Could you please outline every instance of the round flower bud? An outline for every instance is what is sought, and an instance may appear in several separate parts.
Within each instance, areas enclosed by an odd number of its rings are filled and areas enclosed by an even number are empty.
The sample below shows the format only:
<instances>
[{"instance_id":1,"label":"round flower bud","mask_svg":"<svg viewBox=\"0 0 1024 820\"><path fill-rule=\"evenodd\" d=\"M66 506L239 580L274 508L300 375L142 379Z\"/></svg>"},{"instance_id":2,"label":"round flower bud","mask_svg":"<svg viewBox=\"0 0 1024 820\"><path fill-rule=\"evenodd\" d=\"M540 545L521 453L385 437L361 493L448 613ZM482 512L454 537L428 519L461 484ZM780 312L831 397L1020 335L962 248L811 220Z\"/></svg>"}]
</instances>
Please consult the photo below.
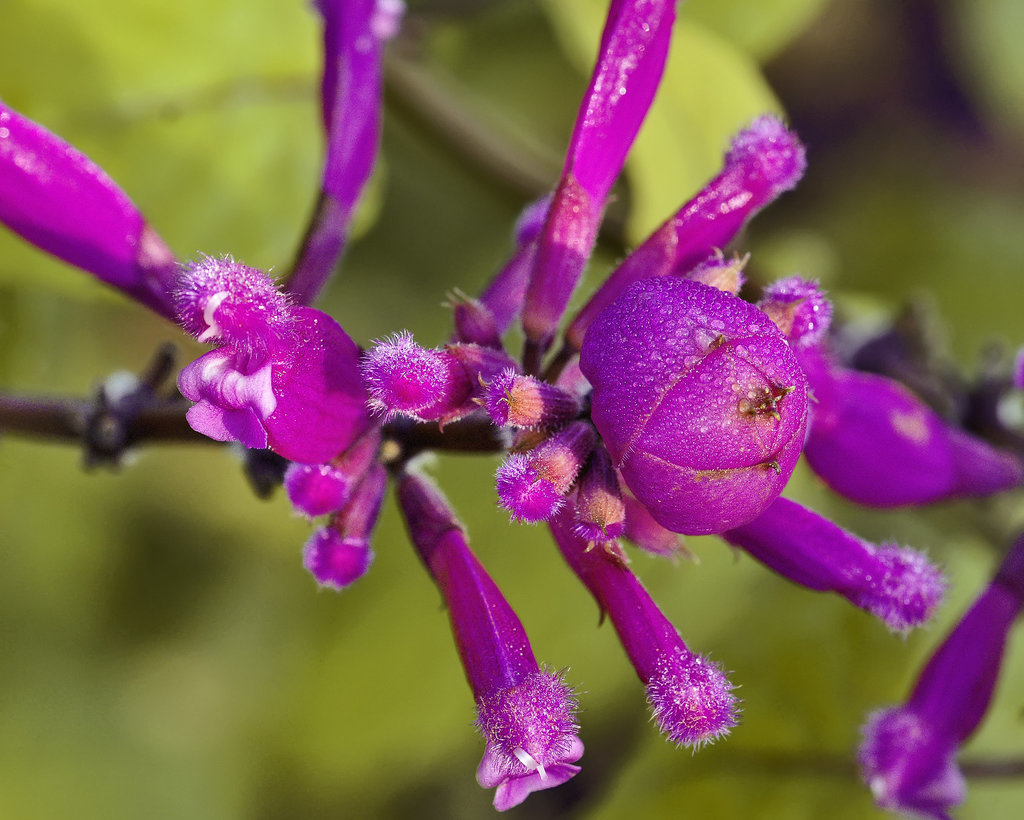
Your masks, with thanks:
<instances>
[{"instance_id":1,"label":"round flower bud","mask_svg":"<svg viewBox=\"0 0 1024 820\"><path fill-rule=\"evenodd\" d=\"M639 281L600 314L588 331L581 353L580 368L593 386L592 418L629 489L663 527L685 534L719 533L754 520L780 493L798 460L804 438L807 413L807 381L783 334L761 311L735 296L700 283L674 278L658 278Z\"/></svg>"}]
</instances>

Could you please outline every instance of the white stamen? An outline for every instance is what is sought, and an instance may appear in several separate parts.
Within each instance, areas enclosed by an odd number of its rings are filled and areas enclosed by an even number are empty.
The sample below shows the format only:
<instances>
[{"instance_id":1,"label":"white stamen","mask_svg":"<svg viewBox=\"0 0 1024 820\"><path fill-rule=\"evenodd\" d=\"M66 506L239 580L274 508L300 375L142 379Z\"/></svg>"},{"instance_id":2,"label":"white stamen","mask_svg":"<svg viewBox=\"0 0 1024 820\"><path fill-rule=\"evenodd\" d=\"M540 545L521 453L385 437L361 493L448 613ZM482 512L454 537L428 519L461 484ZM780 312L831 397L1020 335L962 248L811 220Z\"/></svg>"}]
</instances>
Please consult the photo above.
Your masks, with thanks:
<instances>
[{"instance_id":1,"label":"white stamen","mask_svg":"<svg viewBox=\"0 0 1024 820\"><path fill-rule=\"evenodd\" d=\"M197 338L199 342L205 342L220 335L221 330L214 316L216 310L231 294L227 291L221 291L211 296L207 301L204 307L203 316L204 321L208 326L206 330Z\"/></svg>"},{"instance_id":2,"label":"white stamen","mask_svg":"<svg viewBox=\"0 0 1024 820\"><path fill-rule=\"evenodd\" d=\"M546 780L547 776L545 768L542 764L521 748L517 748L513 753L526 768L529 772L536 770L542 780Z\"/></svg>"}]
</instances>

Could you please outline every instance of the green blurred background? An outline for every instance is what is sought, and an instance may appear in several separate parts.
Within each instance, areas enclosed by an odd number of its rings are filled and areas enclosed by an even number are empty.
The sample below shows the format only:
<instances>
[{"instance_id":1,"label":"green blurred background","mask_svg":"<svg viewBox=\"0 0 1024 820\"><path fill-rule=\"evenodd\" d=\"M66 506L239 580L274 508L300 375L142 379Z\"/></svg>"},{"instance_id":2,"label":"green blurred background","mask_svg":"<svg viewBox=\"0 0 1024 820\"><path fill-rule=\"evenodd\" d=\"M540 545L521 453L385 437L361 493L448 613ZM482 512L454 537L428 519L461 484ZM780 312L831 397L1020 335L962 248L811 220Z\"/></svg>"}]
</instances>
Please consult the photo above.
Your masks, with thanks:
<instances>
[{"instance_id":1,"label":"green blurred background","mask_svg":"<svg viewBox=\"0 0 1024 820\"><path fill-rule=\"evenodd\" d=\"M298 558L310 529L280 496L262 503L249 491L232 452L209 445L150 447L119 472L85 473L73 448L9 436L0 441L0 818L486 818L491 797L472 780L483 746L470 727L475 715L436 593L408 546L390 502L374 541L378 556L369 576L342 595L317 590ZM763 109L785 111L809 145L810 170L803 186L758 219L743 240L757 282L798 272L821 278L846 320L884 323L910 298L924 300L947 323L949 352L970 369L989 343L1020 344L1024 254L1024 6L1017 0L694 0L683 7L666 82L632 157L587 285L715 172L728 137ZM740 687L744 720L731 739L693 755L666 744L648 722L641 688L593 603L565 569L541 528L513 527L496 507L490 483L497 459L442 457L430 465L466 522L476 549L524 621L539 658L568 672L581 691L584 772L566 787L531 797L512 817L868 818L881 816L855 777L851 754L865 712L904 697L922 660L983 584L1010 534L1024 525L1019 496L913 512L865 512L837 500L801 468L787 492L873 540L892 539L926 548L951 573L952 592L934 627L901 640L843 601L797 589L711 539L689 539L699 562L674 565L637 554L633 566L692 647L722 662ZM0 0L0 97L86 151L118 180L180 256L227 253L264 268L287 266L316 192L321 150L317 113L318 24L304 3L271 0L151 1ZM381 162L342 270L322 302L360 343L405 327L428 345L444 340L451 320L440 304L451 287L476 293L509 250L510 223L531 194L554 181L604 14L599 0L414 0L390 80ZM173 327L5 234L0 235L0 389L84 395L111 371L141 368L158 344L170 339L196 355ZM964 754L973 763L1023 759L1024 634L1017 632L990 717ZM1024 814L1024 784L1019 777L976 777L959 818L1002 818Z\"/></svg>"}]
</instances>

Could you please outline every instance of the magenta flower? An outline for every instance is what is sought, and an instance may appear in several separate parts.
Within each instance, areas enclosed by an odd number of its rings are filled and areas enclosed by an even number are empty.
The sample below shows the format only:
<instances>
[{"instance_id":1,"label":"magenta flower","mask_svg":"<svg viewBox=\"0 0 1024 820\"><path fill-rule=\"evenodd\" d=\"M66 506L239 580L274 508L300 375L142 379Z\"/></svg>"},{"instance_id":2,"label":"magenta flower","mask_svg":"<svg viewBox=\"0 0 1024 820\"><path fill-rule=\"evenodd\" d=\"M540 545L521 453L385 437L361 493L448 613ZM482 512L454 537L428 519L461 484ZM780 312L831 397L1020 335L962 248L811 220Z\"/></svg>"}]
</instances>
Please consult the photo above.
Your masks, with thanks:
<instances>
[{"instance_id":1,"label":"magenta flower","mask_svg":"<svg viewBox=\"0 0 1024 820\"><path fill-rule=\"evenodd\" d=\"M478 727L488 744L476 775L481 787L496 789L494 806L503 811L521 803L530 793L562 784L581 770L573 764L582 756L583 746L576 733L575 699L560 675L539 669L522 625L467 544L463 532L440 493L424 478L405 473L398 482L398 496L413 543L445 599L458 651L477 704Z\"/></svg>"},{"instance_id":2,"label":"magenta flower","mask_svg":"<svg viewBox=\"0 0 1024 820\"><path fill-rule=\"evenodd\" d=\"M941 820L949 820L948 809L963 802L966 786L955 758L961 745L973 734L985 715L997 681L1008 632L1024 606L1024 536L1009 550L994 578L926 664L908 701L901 706L880 711L869 717L859 755L863 776L879 806Z\"/></svg>"}]
</instances>

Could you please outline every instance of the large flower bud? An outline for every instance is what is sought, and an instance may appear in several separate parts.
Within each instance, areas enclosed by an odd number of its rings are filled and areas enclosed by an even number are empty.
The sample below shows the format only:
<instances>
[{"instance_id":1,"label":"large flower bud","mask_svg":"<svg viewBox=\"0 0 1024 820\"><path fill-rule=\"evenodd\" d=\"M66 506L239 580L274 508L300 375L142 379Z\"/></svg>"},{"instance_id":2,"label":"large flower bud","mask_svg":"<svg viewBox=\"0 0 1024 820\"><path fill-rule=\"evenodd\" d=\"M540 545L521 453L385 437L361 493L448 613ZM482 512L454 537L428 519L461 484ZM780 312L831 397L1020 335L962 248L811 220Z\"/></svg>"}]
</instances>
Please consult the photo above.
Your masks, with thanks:
<instances>
[{"instance_id":1,"label":"large flower bud","mask_svg":"<svg viewBox=\"0 0 1024 820\"><path fill-rule=\"evenodd\" d=\"M804 438L807 412L806 379L784 336L762 311L732 295L696 282L673 278L657 278L636 283L598 316L588 331L582 350L580 368L593 386L592 418L628 487L662 526L686 534L716 533L745 524L760 514L780 493L796 464Z\"/></svg>"}]
</instances>

